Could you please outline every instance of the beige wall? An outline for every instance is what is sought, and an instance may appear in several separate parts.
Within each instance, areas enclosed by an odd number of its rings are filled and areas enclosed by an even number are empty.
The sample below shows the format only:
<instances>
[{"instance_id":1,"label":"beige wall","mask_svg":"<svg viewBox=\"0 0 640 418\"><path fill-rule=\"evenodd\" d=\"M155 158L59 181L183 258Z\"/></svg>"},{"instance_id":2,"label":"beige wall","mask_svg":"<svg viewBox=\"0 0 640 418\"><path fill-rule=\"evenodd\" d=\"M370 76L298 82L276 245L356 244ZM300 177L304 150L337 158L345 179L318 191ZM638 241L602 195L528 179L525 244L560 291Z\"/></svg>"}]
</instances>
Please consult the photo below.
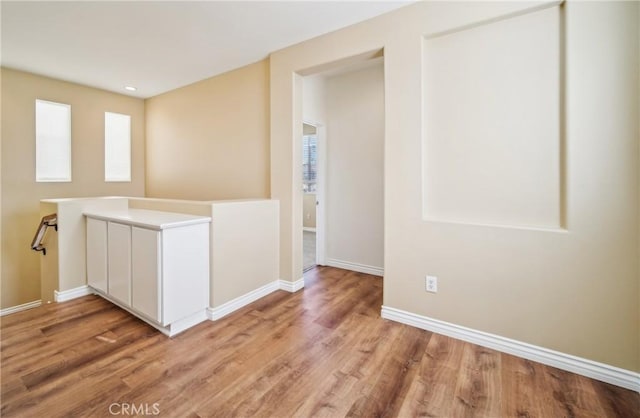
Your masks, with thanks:
<instances>
[{"instance_id":1,"label":"beige wall","mask_svg":"<svg viewBox=\"0 0 640 418\"><path fill-rule=\"evenodd\" d=\"M559 36L561 13L554 7L427 39L423 44L424 133L423 138L423 213L428 220L438 221L557 229L563 227L562 180L562 131L559 124L561 98L559 94L561 61Z\"/></svg>"},{"instance_id":2,"label":"beige wall","mask_svg":"<svg viewBox=\"0 0 640 418\"><path fill-rule=\"evenodd\" d=\"M2 191L2 294L0 306L5 308L40 299L40 254L30 250L30 243L39 221L40 199L46 198L109 195L144 195L144 102L139 99L9 69L2 68ZM35 102L36 98L70 104L72 111L72 183L35 183ZM132 181L125 183L104 183L104 115L105 111L121 113L131 115L132 139Z\"/></svg>"},{"instance_id":3,"label":"beige wall","mask_svg":"<svg viewBox=\"0 0 640 418\"><path fill-rule=\"evenodd\" d=\"M305 193L303 196L303 227L308 228L316 228L316 193Z\"/></svg>"},{"instance_id":4,"label":"beige wall","mask_svg":"<svg viewBox=\"0 0 640 418\"><path fill-rule=\"evenodd\" d=\"M383 254L384 201L383 180L384 134L384 74L383 63L379 60L371 67L326 78L326 146L327 150L326 173L326 253L327 263L349 263L382 270L384 265Z\"/></svg>"},{"instance_id":5,"label":"beige wall","mask_svg":"<svg viewBox=\"0 0 640 418\"><path fill-rule=\"evenodd\" d=\"M210 306L214 308L221 308L224 304L272 284L279 279L278 263L279 259L278 236L279 232L278 211L279 203L273 200L249 200L245 201L212 202L212 262L212 282Z\"/></svg>"},{"instance_id":6,"label":"beige wall","mask_svg":"<svg viewBox=\"0 0 640 418\"><path fill-rule=\"evenodd\" d=\"M325 77L323 74L317 74L304 77L303 82L303 93L302 97L303 101L303 121L317 125L324 125L326 120L326 115L325 92L326 94Z\"/></svg>"},{"instance_id":7,"label":"beige wall","mask_svg":"<svg viewBox=\"0 0 640 418\"><path fill-rule=\"evenodd\" d=\"M302 98L300 76L328 63L383 48L385 60L385 252L384 305L639 372L640 336L638 234L639 211L638 68L638 2L566 2L566 112L561 120L566 126L565 186L561 191L566 202L565 232L427 221L423 217L423 101L422 64L425 36L519 12L535 3L511 2L421 2L374 19L273 53L271 57L271 192L281 203L281 278L294 281L301 266L301 192L297 189ZM424 293L425 274L437 275L440 281L438 294Z\"/></svg>"},{"instance_id":8,"label":"beige wall","mask_svg":"<svg viewBox=\"0 0 640 418\"><path fill-rule=\"evenodd\" d=\"M147 163L146 170L147 175L146 194L150 197L203 200L245 198L261 198L269 196L269 61L265 60L146 100Z\"/></svg>"}]
</instances>

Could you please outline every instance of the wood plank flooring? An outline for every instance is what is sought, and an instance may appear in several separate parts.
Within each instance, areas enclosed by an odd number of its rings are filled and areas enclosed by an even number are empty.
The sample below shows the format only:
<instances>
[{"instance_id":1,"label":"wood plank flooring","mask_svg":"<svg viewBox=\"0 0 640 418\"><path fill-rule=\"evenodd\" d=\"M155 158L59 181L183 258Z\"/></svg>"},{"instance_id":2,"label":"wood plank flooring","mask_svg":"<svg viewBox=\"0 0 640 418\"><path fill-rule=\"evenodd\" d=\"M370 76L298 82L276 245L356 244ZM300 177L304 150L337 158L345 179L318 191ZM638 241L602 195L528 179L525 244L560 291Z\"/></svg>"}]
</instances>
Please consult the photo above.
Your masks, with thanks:
<instances>
[{"instance_id":1,"label":"wood plank flooring","mask_svg":"<svg viewBox=\"0 0 640 418\"><path fill-rule=\"evenodd\" d=\"M307 272L305 290L292 294L280 290L217 322L207 321L171 339L99 297L89 296L65 303L52 304L1 318L1 417L89 417L145 415L168 417L477 417L640 417L640 394L464 342L381 319L382 278L322 266Z\"/></svg>"}]
</instances>

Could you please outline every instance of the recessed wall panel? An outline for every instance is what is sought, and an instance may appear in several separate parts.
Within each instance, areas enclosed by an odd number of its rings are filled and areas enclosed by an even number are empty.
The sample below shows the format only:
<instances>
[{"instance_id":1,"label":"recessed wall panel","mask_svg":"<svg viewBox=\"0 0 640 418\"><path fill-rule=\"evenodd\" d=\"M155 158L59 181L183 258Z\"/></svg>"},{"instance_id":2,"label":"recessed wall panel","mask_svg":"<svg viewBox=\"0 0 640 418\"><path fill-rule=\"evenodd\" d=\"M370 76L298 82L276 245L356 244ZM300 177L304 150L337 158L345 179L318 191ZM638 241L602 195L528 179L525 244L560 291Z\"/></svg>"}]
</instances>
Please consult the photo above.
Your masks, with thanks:
<instances>
[{"instance_id":1,"label":"recessed wall panel","mask_svg":"<svg viewBox=\"0 0 640 418\"><path fill-rule=\"evenodd\" d=\"M560 7L546 9L474 26L442 35L424 38L423 47L423 124L423 189L424 217L428 220L525 227L561 228L562 139L561 109L562 105L562 75Z\"/></svg>"}]
</instances>

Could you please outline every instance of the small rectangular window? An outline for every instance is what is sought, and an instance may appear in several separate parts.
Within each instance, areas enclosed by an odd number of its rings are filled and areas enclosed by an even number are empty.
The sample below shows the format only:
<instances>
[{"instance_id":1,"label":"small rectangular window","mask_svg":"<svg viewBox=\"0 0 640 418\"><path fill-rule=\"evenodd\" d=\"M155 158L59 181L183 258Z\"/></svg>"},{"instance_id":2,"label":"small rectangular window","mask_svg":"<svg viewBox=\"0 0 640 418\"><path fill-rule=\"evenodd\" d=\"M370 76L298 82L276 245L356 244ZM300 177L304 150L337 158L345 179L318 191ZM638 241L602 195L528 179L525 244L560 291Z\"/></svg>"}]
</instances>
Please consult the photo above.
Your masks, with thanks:
<instances>
[{"instance_id":1,"label":"small rectangular window","mask_svg":"<svg viewBox=\"0 0 640 418\"><path fill-rule=\"evenodd\" d=\"M36 182L71 182L71 105L40 100L36 100L35 107L36 159Z\"/></svg>"},{"instance_id":2,"label":"small rectangular window","mask_svg":"<svg viewBox=\"0 0 640 418\"><path fill-rule=\"evenodd\" d=\"M316 192L317 166L317 138L316 134L309 134L307 135L303 135L303 145L302 149L303 153L303 188L304 192Z\"/></svg>"},{"instance_id":3,"label":"small rectangular window","mask_svg":"<svg viewBox=\"0 0 640 418\"><path fill-rule=\"evenodd\" d=\"M105 182L131 182L131 117L127 115L109 112L105 112Z\"/></svg>"}]
</instances>

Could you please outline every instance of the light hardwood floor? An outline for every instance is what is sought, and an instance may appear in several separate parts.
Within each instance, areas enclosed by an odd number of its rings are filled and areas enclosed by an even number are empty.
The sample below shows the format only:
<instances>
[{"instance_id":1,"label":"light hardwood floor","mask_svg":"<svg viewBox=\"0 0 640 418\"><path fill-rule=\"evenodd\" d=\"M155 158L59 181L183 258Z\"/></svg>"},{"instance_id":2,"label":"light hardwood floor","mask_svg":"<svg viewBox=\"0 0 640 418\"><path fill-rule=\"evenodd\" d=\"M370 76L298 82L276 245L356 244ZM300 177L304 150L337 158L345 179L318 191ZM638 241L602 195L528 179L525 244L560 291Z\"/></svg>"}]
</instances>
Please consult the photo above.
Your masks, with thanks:
<instances>
[{"instance_id":1,"label":"light hardwood floor","mask_svg":"<svg viewBox=\"0 0 640 418\"><path fill-rule=\"evenodd\" d=\"M316 232L308 231L303 231L303 269L305 272L316 265Z\"/></svg>"},{"instance_id":2,"label":"light hardwood floor","mask_svg":"<svg viewBox=\"0 0 640 418\"><path fill-rule=\"evenodd\" d=\"M139 320L98 297L89 296L61 304L52 304L1 318L1 417L96 417L124 415L123 408L164 417L307 417L311 416L414 417L640 417L640 394L457 340L381 319L382 278L322 266L306 273L306 288L294 294L278 291L217 322L207 321L170 340Z\"/></svg>"}]
</instances>

